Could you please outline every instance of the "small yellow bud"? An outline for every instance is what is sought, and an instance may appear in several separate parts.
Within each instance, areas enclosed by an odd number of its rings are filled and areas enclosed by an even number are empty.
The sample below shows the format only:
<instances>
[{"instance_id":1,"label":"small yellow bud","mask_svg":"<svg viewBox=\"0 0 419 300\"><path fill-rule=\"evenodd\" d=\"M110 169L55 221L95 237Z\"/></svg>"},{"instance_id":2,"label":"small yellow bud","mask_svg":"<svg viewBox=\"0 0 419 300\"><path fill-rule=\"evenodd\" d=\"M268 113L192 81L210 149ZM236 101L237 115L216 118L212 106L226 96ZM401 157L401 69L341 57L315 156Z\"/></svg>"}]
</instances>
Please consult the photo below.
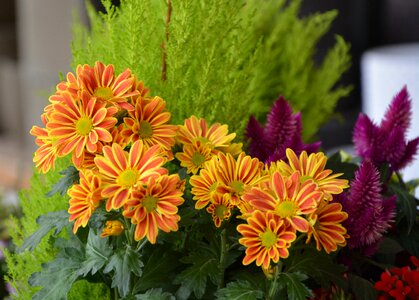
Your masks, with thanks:
<instances>
[{"instance_id":1,"label":"small yellow bud","mask_svg":"<svg viewBox=\"0 0 419 300\"><path fill-rule=\"evenodd\" d=\"M102 238L109 236L117 236L121 234L124 230L124 226L121 221L115 220L108 220L110 221L106 221L106 223L101 235Z\"/></svg>"}]
</instances>

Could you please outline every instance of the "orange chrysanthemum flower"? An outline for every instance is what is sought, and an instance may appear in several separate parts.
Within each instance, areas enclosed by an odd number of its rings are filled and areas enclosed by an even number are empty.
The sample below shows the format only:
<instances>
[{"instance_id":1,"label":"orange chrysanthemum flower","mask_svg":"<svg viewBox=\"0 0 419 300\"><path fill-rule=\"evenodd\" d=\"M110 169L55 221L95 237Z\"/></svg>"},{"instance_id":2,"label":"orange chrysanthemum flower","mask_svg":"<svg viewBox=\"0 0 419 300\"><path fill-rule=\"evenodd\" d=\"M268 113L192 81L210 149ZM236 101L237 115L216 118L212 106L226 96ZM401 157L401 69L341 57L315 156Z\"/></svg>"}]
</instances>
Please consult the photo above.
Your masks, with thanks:
<instances>
[{"instance_id":1,"label":"orange chrysanthemum flower","mask_svg":"<svg viewBox=\"0 0 419 300\"><path fill-rule=\"evenodd\" d=\"M69 203L69 207L68 212L70 215L69 222L76 220L73 227L73 231L75 234L80 226L85 227L87 224L92 214L100 204L102 198L101 194L102 190L101 182L101 178L90 170L79 171L80 177L80 183L72 186L67 192L70 197Z\"/></svg>"},{"instance_id":2,"label":"orange chrysanthemum flower","mask_svg":"<svg viewBox=\"0 0 419 300\"><path fill-rule=\"evenodd\" d=\"M280 258L287 258L289 254L288 248L295 239L297 235L290 228L286 226L285 221L276 215L270 212L255 211L251 217L247 218L247 224L242 224L238 225L237 230L243 237L239 239L239 243L247 248L245 254L246 254L243 260L243 265L248 265L254 261L256 261L256 266L261 266L265 269L269 268L271 261L277 263Z\"/></svg>"},{"instance_id":3,"label":"orange chrysanthemum flower","mask_svg":"<svg viewBox=\"0 0 419 300\"><path fill-rule=\"evenodd\" d=\"M265 180L265 177L262 177L263 164L258 159L248 156L247 157L243 151L236 160L231 154L218 153L219 162L217 176L217 181L220 183L217 189L218 192L223 193L228 193L230 196L230 201L232 205L238 205L242 201L242 197L245 191L251 187Z\"/></svg>"},{"instance_id":4,"label":"orange chrysanthemum flower","mask_svg":"<svg viewBox=\"0 0 419 300\"><path fill-rule=\"evenodd\" d=\"M229 219L231 215L231 211L234 207L234 206L230 204L228 194L220 195L222 194L215 194L213 198L212 199L211 203L207 208L207 212L211 214L215 225L217 228L220 227L223 220L227 220Z\"/></svg>"},{"instance_id":5,"label":"orange chrysanthemum flower","mask_svg":"<svg viewBox=\"0 0 419 300\"><path fill-rule=\"evenodd\" d=\"M217 180L218 161L218 157L214 157L204 165L204 168L200 171L199 175L194 175L190 178L189 182L192 187L191 192L194 196L193 199L197 201L195 204L195 209L201 209L208 205L214 196L217 192L218 183Z\"/></svg>"},{"instance_id":6,"label":"orange chrysanthemum flower","mask_svg":"<svg viewBox=\"0 0 419 300\"><path fill-rule=\"evenodd\" d=\"M137 95L139 92L133 89L133 85L135 80L129 69L127 69L116 77L114 73L114 65L105 65L100 62L96 62L94 67L90 67L89 65L77 66L77 74L81 87L88 92L90 96L98 98L100 101L104 101L108 104L132 111L133 107L128 101L128 97Z\"/></svg>"},{"instance_id":7,"label":"orange chrysanthemum flower","mask_svg":"<svg viewBox=\"0 0 419 300\"><path fill-rule=\"evenodd\" d=\"M344 179L336 179L344 173L331 174L334 172L329 169L324 169L328 158L321 152L317 153L313 153L308 156L306 151L302 152L299 159L293 150L288 148L286 151L286 155L289 161L289 165L283 161L278 162L276 166L279 171L284 175L288 176L292 174L296 171L300 172L302 179L312 179L317 184L319 188L324 194L325 199L330 201L332 198L332 194L338 194L342 193L343 189L348 187L348 181Z\"/></svg>"},{"instance_id":8,"label":"orange chrysanthemum flower","mask_svg":"<svg viewBox=\"0 0 419 300\"><path fill-rule=\"evenodd\" d=\"M51 119L46 125L52 137L57 138L58 156L64 156L73 151L73 157L80 157L85 149L92 153L97 152L98 142L109 142L113 139L108 130L115 125L118 120L112 116L116 113L116 108L105 108L104 104L97 102L95 98L90 98L87 94L83 93L82 98L76 101L68 94L62 94L63 102L54 105L54 111L51 115Z\"/></svg>"},{"instance_id":9,"label":"orange chrysanthemum flower","mask_svg":"<svg viewBox=\"0 0 419 300\"><path fill-rule=\"evenodd\" d=\"M36 137L36 144L40 147L36 151L33 160L38 170L43 173L47 173L51 168L54 168L56 159L58 155L58 148L56 145L56 139L52 139L49 135L48 130L37 126L33 126L30 132L30 134Z\"/></svg>"},{"instance_id":10,"label":"orange chrysanthemum flower","mask_svg":"<svg viewBox=\"0 0 419 300\"><path fill-rule=\"evenodd\" d=\"M323 248L328 254L331 252L336 251L338 246L346 246L346 238L348 238L347 231L342 225L342 222L348 218L348 214L342 211L342 205L338 203L329 203L322 201L318 208L310 217L310 227L308 234L307 242L308 244L313 236L316 242L316 247L319 252Z\"/></svg>"},{"instance_id":11,"label":"orange chrysanthemum flower","mask_svg":"<svg viewBox=\"0 0 419 300\"><path fill-rule=\"evenodd\" d=\"M175 138L177 126L168 124L170 120L171 116L170 112L165 111L166 102L157 96L150 100L138 96L134 111L129 111L129 117L124 118L124 122L126 127L121 134L129 140L133 142L141 139L147 148L151 147L157 144L161 145L166 150L170 150L175 143Z\"/></svg>"},{"instance_id":12,"label":"orange chrysanthemum flower","mask_svg":"<svg viewBox=\"0 0 419 300\"><path fill-rule=\"evenodd\" d=\"M135 192L133 197L125 204L123 215L128 218L131 218L131 222L137 225L134 236L137 241L147 237L151 244L155 244L159 229L165 232L178 231L178 222L181 218L178 214L178 206L184 202L184 199L182 198L183 192L177 188L181 184L179 176L177 175L165 175L156 179L151 178L146 186L142 186Z\"/></svg>"},{"instance_id":13,"label":"orange chrysanthemum flower","mask_svg":"<svg viewBox=\"0 0 419 300\"><path fill-rule=\"evenodd\" d=\"M142 184L144 184L151 178L156 178L167 173L167 170L161 166L165 163L165 159L159 155L161 153L159 145L154 146L147 150L141 141L137 141L132 146L128 154L121 146L113 143L112 147L106 145L103 149L104 156L97 156L94 160L99 170L106 182L105 186L102 192L102 196L108 199L106 205L106 210L118 209L124 205L131 197L134 190Z\"/></svg>"},{"instance_id":14,"label":"orange chrysanthemum flower","mask_svg":"<svg viewBox=\"0 0 419 300\"><path fill-rule=\"evenodd\" d=\"M249 192L244 195L244 200L250 203L255 209L263 211L269 211L288 221L295 229L301 232L307 232L309 229L309 222L301 215L307 215L313 213L316 209L324 194L317 189L317 185L310 179L301 183L301 178L298 172L293 173L290 177L285 177L278 172L274 172L270 180L262 187L253 187Z\"/></svg>"},{"instance_id":15,"label":"orange chrysanthemum flower","mask_svg":"<svg viewBox=\"0 0 419 300\"><path fill-rule=\"evenodd\" d=\"M199 142L201 141L196 141L194 145L188 144L183 146L183 151L176 153L175 157L179 160L182 167L186 167L188 173L196 174L203 167L206 162L210 160L214 156L211 152L211 148L208 144Z\"/></svg>"},{"instance_id":16,"label":"orange chrysanthemum flower","mask_svg":"<svg viewBox=\"0 0 419 300\"><path fill-rule=\"evenodd\" d=\"M228 125L221 125L220 123L216 123L209 127L205 119L199 119L195 116L191 116L191 117L185 120L184 125L179 125L178 129L177 136L178 141L184 145L188 144L193 145L197 141L209 144L212 150L221 151L229 149L231 141L235 138L236 134L234 133L228 134ZM238 144L234 144L237 146Z\"/></svg>"}]
</instances>

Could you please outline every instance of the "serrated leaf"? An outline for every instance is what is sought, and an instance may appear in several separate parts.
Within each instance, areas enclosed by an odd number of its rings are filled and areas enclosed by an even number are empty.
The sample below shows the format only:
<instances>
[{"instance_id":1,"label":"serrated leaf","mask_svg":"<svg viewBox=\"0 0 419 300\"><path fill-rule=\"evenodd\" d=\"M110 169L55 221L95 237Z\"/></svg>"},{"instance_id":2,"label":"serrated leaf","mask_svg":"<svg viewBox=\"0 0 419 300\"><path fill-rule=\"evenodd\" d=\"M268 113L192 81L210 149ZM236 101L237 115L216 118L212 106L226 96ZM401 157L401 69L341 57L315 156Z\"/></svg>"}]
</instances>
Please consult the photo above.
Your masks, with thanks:
<instances>
[{"instance_id":1,"label":"serrated leaf","mask_svg":"<svg viewBox=\"0 0 419 300\"><path fill-rule=\"evenodd\" d=\"M133 275L141 276L142 272L143 263L139 254L127 244L126 249L120 249L110 257L109 263L106 266L103 272L106 273L113 271L112 282L111 288L117 287L119 294L123 297L127 296L131 289L131 283Z\"/></svg>"},{"instance_id":2,"label":"serrated leaf","mask_svg":"<svg viewBox=\"0 0 419 300\"><path fill-rule=\"evenodd\" d=\"M66 194L68 189L75 183L79 182L79 172L74 166L70 166L66 169L59 173L64 176L52 187L51 191L46 194L47 197L50 197L58 193L62 196Z\"/></svg>"},{"instance_id":3,"label":"serrated leaf","mask_svg":"<svg viewBox=\"0 0 419 300\"><path fill-rule=\"evenodd\" d=\"M169 276L170 276L173 270L179 266L178 257L174 254L172 254L163 248L158 248L151 253L151 254L143 269L143 273L141 277L137 282L134 288L134 293L142 292L154 287L163 287L171 281Z\"/></svg>"},{"instance_id":4,"label":"serrated leaf","mask_svg":"<svg viewBox=\"0 0 419 300\"><path fill-rule=\"evenodd\" d=\"M305 284L301 283L308 278L308 276L299 272L289 273L280 273L278 280L279 285L283 287L281 288L286 288L288 297L288 299L292 300L296 300L305 299L313 296L311 291Z\"/></svg>"},{"instance_id":5,"label":"serrated leaf","mask_svg":"<svg viewBox=\"0 0 419 300\"><path fill-rule=\"evenodd\" d=\"M29 278L29 283L33 286L42 286L42 289L35 294L32 299L35 300L52 300L50 299L58 300L67 299L67 295L73 284L78 278L78 268L81 266L70 259L59 258L45 265L43 271L35 273Z\"/></svg>"},{"instance_id":6,"label":"serrated leaf","mask_svg":"<svg viewBox=\"0 0 419 300\"><path fill-rule=\"evenodd\" d=\"M409 193L410 192L404 189L403 189L396 184L392 184L391 186L390 184L390 189L393 193L397 195L397 205L398 203L400 210L401 208L401 213L405 218L407 222L408 226L407 231L408 229L408 233L410 233L416 221L417 210L416 201L415 197Z\"/></svg>"},{"instance_id":7,"label":"serrated leaf","mask_svg":"<svg viewBox=\"0 0 419 300\"><path fill-rule=\"evenodd\" d=\"M205 252L196 252L181 260L183 261L181 262L193 264L187 268L183 271L176 277L174 282L177 284L181 284L181 291L186 295L187 293L191 294L193 292L198 299L202 297L205 293L206 288L207 284L207 277L215 279L218 275L218 261L211 253Z\"/></svg>"},{"instance_id":8,"label":"serrated leaf","mask_svg":"<svg viewBox=\"0 0 419 300\"><path fill-rule=\"evenodd\" d=\"M143 294L139 294L135 295L135 299L138 300L175 300L175 298L172 294L167 292L163 292L161 288L157 288L159 289L151 289L147 291L147 292Z\"/></svg>"},{"instance_id":9,"label":"serrated leaf","mask_svg":"<svg viewBox=\"0 0 419 300\"><path fill-rule=\"evenodd\" d=\"M37 220L38 226L39 224L39 229L29 236L18 249L18 253L19 253L27 249L31 251L38 245L44 236L48 234L51 230L55 228L54 235L56 235L61 232L62 229L70 224L68 220L69 216L68 212L63 210L64 211L51 212L45 215L40 216Z\"/></svg>"},{"instance_id":10,"label":"serrated leaf","mask_svg":"<svg viewBox=\"0 0 419 300\"><path fill-rule=\"evenodd\" d=\"M330 283L334 283L345 288L346 282L342 276L342 274L346 269L345 267L334 262L331 255L327 255L326 253L317 251L312 249L308 249L307 251L302 254L298 253L291 255L287 262L289 266L288 272L293 272L300 271L309 275L318 282L321 286L325 288L329 287Z\"/></svg>"},{"instance_id":11,"label":"serrated leaf","mask_svg":"<svg viewBox=\"0 0 419 300\"><path fill-rule=\"evenodd\" d=\"M61 249L56 259L44 265L42 271L34 273L29 279L29 284L33 286L41 286L42 288L33 296L32 300L52 300L50 299L58 300L67 299L67 295L73 284L79 277L78 270L81 266L82 262L84 259L84 250L80 244L76 236L72 235L68 240L63 239L59 239L58 245Z\"/></svg>"},{"instance_id":12,"label":"serrated leaf","mask_svg":"<svg viewBox=\"0 0 419 300\"><path fill-rule=\"evenodd\" d=\"M350 273L349 276L349 285L350 289L354 295L357 300L365 300L376 299L377 297L377 292L374 288L373 284L369 281L363 278L356 275Z\"/></svg>"},{"instance_id":13,"label":"serrated leaf","mask_svg":"<svg viewBox=\"0 0 419 300\"><path fill-rule=\"evenodd\" d=\"M93 275L105 265L109 262L109 259L112 254L112 249L108 243L108 238L102 238L98 235L91 229L88 236L86 247L86 259L83 261L81 269L79 270L79 274L85 276L90 272Z\"/></svg>"},{"instance_id":14,"label":"serrated leaf","mask_svg":"<svg viewBox=\"0 0 419 300\"><path fill-rule=\"evenodd\" d=\"M263 298L264 294L263 292L255 288L251 283L247 281L243 281L239 280L234 282L228 283L226 287L221 289L216 292L215 296L220 300L252 300L259 299Z\"/></svg>"}]
</instances>

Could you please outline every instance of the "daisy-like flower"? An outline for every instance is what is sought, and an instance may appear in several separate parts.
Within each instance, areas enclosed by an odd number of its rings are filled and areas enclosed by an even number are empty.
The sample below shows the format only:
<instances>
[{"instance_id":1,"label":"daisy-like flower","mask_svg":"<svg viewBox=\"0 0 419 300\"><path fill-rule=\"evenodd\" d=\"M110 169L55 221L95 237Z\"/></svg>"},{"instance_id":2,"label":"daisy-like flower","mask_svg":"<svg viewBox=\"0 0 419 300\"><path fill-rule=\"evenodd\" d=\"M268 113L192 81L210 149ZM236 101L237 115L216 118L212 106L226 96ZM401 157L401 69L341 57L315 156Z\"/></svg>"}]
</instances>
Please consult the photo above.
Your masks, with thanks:
<instances>
[{"instance_id":1,"label":"daisy-like flower","mask_svg":"<svg viewBox=\"0 0 419 300\"><path fill-rule=\"evenodd\" d=\"M228 195L226 194L222 195L220 194L215 194L213 198L212 199L211 204L206 208L207 212L211 214L215 225L216 227L220 227L223 220L227 220L230 218L231 214L231 209L235 207L234 206L230 204Z\"/></svg>"},{"instance_id":2,"label":"daisy-like flower","mask_svg":"<svg viewBox=\"0 0 419 300\"><path fill-rule=\"evenodd\" d=\"M80 226L85 227L87 224L92 214L100 204L101 200L103 199L101 195L102 190L101 179L100 177L90 170L84 170L79 172L80 178L80 183L72 186L67 192L70 197L68 213L70 214L69 222L76 220L75 221L73 227L74 235Z\"/></svg>"},{"instance_id":3,"label":"daisy-like flower","mask_svg":"<svg viewBox=\"0 0 419 300\"><path fill-rule=\"evenodd\" d=\"M301 178L299 172L294 172L290 177L286 177L275 171L270 180L262 187L254 187L242 197L243 199L251 204L255 209L263 211L271 212L280 217L286 220L297 230L301 232L307 232L309 229L309 223L304 216L313 213L316 209L324 194L317 189L317 185L310 179L301 183Z\"/></svg>"},{"instance_id":4,"label":"daisy-like flower","mask_svg":"<svg viewBox=\"0 0 419 300\"><path fill-rule=\"evenodd\" d=\"M184 202L184 199L182 198L183 192L178 189L180 182L180 177L176 174L174 175L164 175L160 177L150 179L146 186L142 186L135 192L133 197L124 205L124 209L123 216L130 218L132 223L137 225L134 236L137 241L146 237L153 245L156 241L159 229L165 232L178 231L178 222L181 218L178 214L178 206Z\"/></svg>"},{"instance_id":5,"label":"daisy-like flower","mask_svg":"<svg viewBox=\"0 0 419 300\"><path fill-rule=\"evenodd\" d=\"M239 239L239 243L247 248L245 254L246 254L243 260L243 265L248 265L254 261L256 261L256 266L261 266L265 269L269 268L271 261L277 263L280 258L287 258L289 254L288 248L295 239L297 235L290 228L286 226L285 221L276 215L270 212L265 213L260 211L255 211L247 220L247 224L242 224L238 225L237 230L243 237Z\"/></svg>"},{"instance_id":6,"label":"daisy-like flower","mask_svg":"<svg viewBox=\"0 0 419 300\"><path fill-rule=\"evenodd\" d=\"M30 132L30 134L36 137L36 143L39 147L35 152L33 160L38 170L43 173L47 173L51 168L54 169L56 159L58 155L58 147L56 147L56 139L52 139L49 135L48 130L37 126L33 126Z\"/></svg>"},{"instance_id":7,"label":"daisy-like flower","mask_svg":"<svg viewBox=\"0 0 419 300\"><path fill-rule=\"evenodd\" d=\"M217 175L217 181L220 183L217 189L217 192L229 194L231 205L239 205L242 200L242 196L247 189L261 182L265 179L262 175L263 164L256 158L251 158L250 156L246 156L243 151L236 160L231 154L218 153L219 165Z\"/></svg>"},{"instance_id":8,"label":"daisy-like flower","mask_svg":"<svg viewBox=\"0 0 419 300\"><path fill-rule=\"evenodd\" d=\"M101 101L104 101L108 104L132 111L133 107L128 101L128 97L137 95L139 92L133 89L134 79L129 68L117 76L115 76L113 65L105 65L101 62L96 62L94 68L88 65L78 66L77 69L77 74L81 87L88 92L90 96L95 97Z\"/></svg>"},{"instance_id":9,"label":"daisy-like flower","mask_svg":"<svg viewBox=\"0 0 419 300\"><path fill-rule=\"evenodd\" d=\"M211 148L208 144L197 141L193 144L188 144L183 146L183 151L176 153L175 157L179 160L182 167L186 167L188 173L197 174L200 169L203 168L204 164L214 156L211 152Z\"/></svg>"},{"instance_id":10,"label":"daisy-like flower","mask_svg":"<svg viewBox=\"0 0 419 300\"><path fill-rule=\"evenodd\" d=\"M85 149L92 153L97 152L98 142L109 142L113 139L108 130L115 125L118 120L112 116L116 113L116 107L106 108L105 104L97 102L96 98L91 98L84 92L80 100L76 101L68 94L62 94L63 102L54 105L54 111L51 115L51 119L46 125L52 137L57 138L57 146L60 147L58 151L58 156L64 156L73 151L73 157L79 158Z\"/></svg>"},{"instance_id":11,"label":"daisy-like flower","mask_svg":"<svg viewBox=\"0 0 419 300\"><path fill-rule=\"evenodd\" d=\"M218 162L218 157L214 157L205 164L203 169L201 169L199 175L192 175L189 181L192 187L191 192L194 196L193 199L197 201L195 204L195 209L201 209L208 205L214 196L217 192L218 184L217 178Z\"/></svg>"},{"instance_id":12,"label":"daisy-like flower","mask_svg":"<svg viewBox=\"0 0 419 300\"><path fill-rule=\"evenodd\" d=\"M171 116L170 112L165 111L166 103L164 100L159 97L155 97L150 100L142 97L138 97L135 105L135 109L129 112L129 117L124 118L124 122L126 127L121 133L124 137L133 142L141 139L147 148L157 144L161 145L166 150L170 150L175 143L175 138L177 126L168 124L170 120Z\"/></svg>"},{"instance_id":13,"label":"daisy-like flower","mask_svg":"<svg viewBox=\"0 0 419 300\"><path fill-rule=\"evenodd\" d=\"M288 164L282 160L276 164L277 169L284 175L289 176L296 171L300 172L301 177L302 180L311 179L315 182L323 193L326 200L332 200L332 195L342 193L343 189L348 187L348 180L336 178L342 175L342 173L331 174L334 172L329 169L325 169L327 158L322 152L317 153L313 153L308 156L307 152L303 151L299 158L292 149L288 148L286 151L286 155L290 164Z\"/></svg>"},{"instance_id":14,"label":"daisy-like flower","mask_svg":"<svg viewBox=\"0 0 419 300\"><path fill-rule=\"evenodd\" d=\"M108 199L106 205L106 210L118 209L124 205L132 196L133 191L142 184L146 184L150 178L156 178L167 173L167 169L162 167L166 160L160 155L161 151L158 145L154 146L147 150L141 141L137 141L132 146L128 153L122 149L121 145L115 144L111 146L105 146L103 149L104 156L97 156L94 161L103 177L106 181L105 186L102 192L102 196Z\"/></svg>"},{"instance_id":15,"label":"daisy-like flower","mask_svg":"<svg viewBox=\"0 0 419 300\"><path fill-rule=\"evenodd\" d=\"M219 124L221 123L216 123L211 126L208 125L205 119L199 119L195 116L191 116L191 117L185 120L184 125L179 125L178 129L177 136L178 141L184 145L188 144L193 145L197 141L209 144L211 148L217 152L217 150L222 151L229 149L231 141L235 138L236 134L234 133L228 134L228 126Z\"/></svg>"},{"instance_id":16,"label":"daisy-like flower","mask_svg":"<svg viewBox=\"0 0 419 300\"><path fill-rule=\"evenodd\" d=\"M348 218L348 214L342 211L342 205L338 203L328 203L324 201L321 201L320 205L314 213L309 217L310 221L310 227L307 238L307 243L310 243L312 236L316 242L316 247L319 252L323 248L328 254L334 251L336 251L338 246L345 246L348 237L346 228L343 227L342 222Z\"/></svg>"}]
</instances>

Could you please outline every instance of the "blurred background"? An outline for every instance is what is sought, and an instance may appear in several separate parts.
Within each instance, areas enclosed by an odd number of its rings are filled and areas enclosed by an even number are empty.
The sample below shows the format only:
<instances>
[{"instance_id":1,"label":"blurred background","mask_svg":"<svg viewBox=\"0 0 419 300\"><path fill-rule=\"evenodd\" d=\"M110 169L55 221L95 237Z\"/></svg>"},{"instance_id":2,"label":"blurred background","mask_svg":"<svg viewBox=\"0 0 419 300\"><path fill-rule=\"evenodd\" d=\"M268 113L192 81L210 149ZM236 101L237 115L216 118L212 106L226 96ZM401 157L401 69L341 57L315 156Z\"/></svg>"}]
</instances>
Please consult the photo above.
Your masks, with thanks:
<instances>
[{"instance_id":1,"label":"blurred background","mask_svg":"<svg viewBox=\"0 0 419 300\"><path fill-rule=\"evenodd\" d=\"M32 125L40 123L39 117L59 78L59 73L66 74L69 70L71 55L71 27L74 13L77 13L81 20L87 23L84 7L86 0L3 0L0 12L0 197L6 202L16 203L16 190L27 186L32 169L32 153L35 149L34 140L28 133ZM352 129L359 112L363 110L369 114L376 120L380 119L387 104L395 93L406 83L416 106L414 122L418 121L419 83L419 38L419 0L355 0L349 1L312 0L302 2L301 17L315 12L336 9L340 12L328 34L321 40L318 48L317 59L321 61L327 49L333 45L335 34L341 35L351 44L352 68L342 77L342 84L354 86L350 96L340 101L337 116L322 128L319 133L325 150L351 144ZM100 1L91 1L97 9L101 11ZM416 123L416 135L419 130L419 124Z\"/></svg>"}]
</instances>

